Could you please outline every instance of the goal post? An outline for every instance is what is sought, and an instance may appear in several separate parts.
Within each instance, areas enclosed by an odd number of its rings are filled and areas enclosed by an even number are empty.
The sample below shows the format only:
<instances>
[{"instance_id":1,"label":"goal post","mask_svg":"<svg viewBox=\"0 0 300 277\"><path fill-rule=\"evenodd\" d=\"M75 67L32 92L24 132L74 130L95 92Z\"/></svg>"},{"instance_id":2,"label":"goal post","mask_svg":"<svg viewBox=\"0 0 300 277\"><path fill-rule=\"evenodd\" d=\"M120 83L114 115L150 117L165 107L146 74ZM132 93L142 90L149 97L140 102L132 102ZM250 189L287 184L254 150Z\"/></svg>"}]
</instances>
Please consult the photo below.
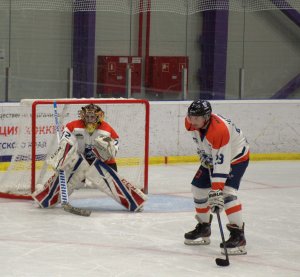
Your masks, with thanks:
<instances>
[{"instance_id":1,"label":"goal post","mask_svg":"<svg viewBox=\"0 0 300 277\"><path fill-rule=\"evenodd\" d=\"M78 119L78 113L83 106L93 103L100 106L104 113L105 119L116 131L119 135L120 139L120 145L116 160L119 173L146 193L148 193L148 171L149 149L149 101L140 99L105 98L73 99L23 99L20 103L20 119L17 127L18 133L10 164L7 171L0 176L0 197L28 199L31 199L31 193L35 191L39 186L43 185L54 172L45 162L48 156L54 153L58 146L53 112L53 103L56 102L59 116L59 124L62 131L68 122Z\"/></svg>"}]
</instances>

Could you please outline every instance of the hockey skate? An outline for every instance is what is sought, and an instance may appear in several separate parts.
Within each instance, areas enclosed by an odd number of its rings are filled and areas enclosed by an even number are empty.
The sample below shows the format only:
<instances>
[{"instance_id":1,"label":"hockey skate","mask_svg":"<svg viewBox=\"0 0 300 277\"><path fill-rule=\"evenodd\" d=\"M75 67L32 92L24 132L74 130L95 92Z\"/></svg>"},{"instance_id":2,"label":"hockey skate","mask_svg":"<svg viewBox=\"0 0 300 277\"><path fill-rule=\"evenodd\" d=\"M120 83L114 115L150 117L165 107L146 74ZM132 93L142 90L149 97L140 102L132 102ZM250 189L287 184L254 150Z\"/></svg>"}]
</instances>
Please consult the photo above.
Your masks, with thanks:
<instances>
[{"instance_id":1,"label":"hockey skate","mask_svg":"<svg viewBox=\"0 0 300 277\"><path fill-rule=\"evenodd\" d=\"M197 215L195 217L198 222L200 222L196 225L195 229L189 232L185 233L184 238L185 236L185 241L183 242L187 245L206 245L210 244L211 227L212 215L210 215L210 221L207 223L203 223Z\"/></svg>"},{"instance_id":2,"label":"hockey skate","mask_svg":"<svg viewBox=\"0 0 300 277\"><path fill-rule=\"evenodd\" d=\"M242 255L247 254L247 252L245 247L246 245L246 241L244 233L244 223L242 228L239 228L237 225L233 224L227 224L226 226L227 228L230 232L230 236L229 238L225 243L227 249L228 255ZM222 248L221 253L225 255L225 253L223 243L221 243L219 248Z\"/></svg>"}]
</instances>

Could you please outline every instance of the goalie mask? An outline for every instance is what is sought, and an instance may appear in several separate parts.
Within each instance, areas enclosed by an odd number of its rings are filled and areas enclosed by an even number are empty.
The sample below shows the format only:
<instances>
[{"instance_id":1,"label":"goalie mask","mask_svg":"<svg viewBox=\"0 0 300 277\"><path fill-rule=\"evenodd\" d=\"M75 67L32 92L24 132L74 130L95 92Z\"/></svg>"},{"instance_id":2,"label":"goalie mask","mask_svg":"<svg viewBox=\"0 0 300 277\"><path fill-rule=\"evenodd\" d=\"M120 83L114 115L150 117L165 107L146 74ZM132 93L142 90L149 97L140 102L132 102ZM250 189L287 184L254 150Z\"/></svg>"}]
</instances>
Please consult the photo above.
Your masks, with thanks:
<instances>
[{"instance_id":1,"label":"goalie mask","mask_svg":"<svg viewBox=\"0 0 300 277\"><path fill-rule=\"evenodd\" d=\"M98 106L93 104L89 104L81 108L80 112L79 110L79 115L81 119L84 122L85 126L86 129L89 134L92 134L99 125L103 121L104 117L104 113L102 109Z\"/></svg>"}]
</instances>

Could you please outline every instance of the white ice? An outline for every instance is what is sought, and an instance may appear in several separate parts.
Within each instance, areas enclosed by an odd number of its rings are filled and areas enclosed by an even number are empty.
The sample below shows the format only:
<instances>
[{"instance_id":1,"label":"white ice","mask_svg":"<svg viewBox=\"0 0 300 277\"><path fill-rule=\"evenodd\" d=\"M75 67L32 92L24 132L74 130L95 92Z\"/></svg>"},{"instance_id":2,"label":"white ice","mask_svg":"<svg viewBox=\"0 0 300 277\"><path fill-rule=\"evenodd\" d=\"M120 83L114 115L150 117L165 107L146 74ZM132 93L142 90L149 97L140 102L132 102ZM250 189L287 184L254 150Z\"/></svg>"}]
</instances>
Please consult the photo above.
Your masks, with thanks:
<instances>
[{"instance_id":1,"label":"white ice","mask_svg":"<svg viewBox=\"0 0 300 277\"><path fill-rule=\"evenodd\" d=\"M280 276L285 277L300 276L300 180L300 161L270 161L268 162L251 162L242 182L239 193L243 206L248 255L241 256L230 256L230 267L218 267L215 262L216 258L221 257L219 245L221 239L216 216L213 221L211 243L207 246L188 246L183 243L184 233L193 229L197 223L194 218L193 200L190 191L190 182L198 166L197 164L163 165L150 167L149 199L143 213L130 213L97 191L79 191L72 195L72 205L93 208L91 217L81 217L65 212L59 207L49 210L38 209L31 201L0 199L1 214L0 243L0 276L56 277L61 276L68 277L115 276L122 277L199 276L203 277L208 276ZM222 213L222 221L226 239L229 233L225 227L227 219Z\"/></svg>"}]
</instances>

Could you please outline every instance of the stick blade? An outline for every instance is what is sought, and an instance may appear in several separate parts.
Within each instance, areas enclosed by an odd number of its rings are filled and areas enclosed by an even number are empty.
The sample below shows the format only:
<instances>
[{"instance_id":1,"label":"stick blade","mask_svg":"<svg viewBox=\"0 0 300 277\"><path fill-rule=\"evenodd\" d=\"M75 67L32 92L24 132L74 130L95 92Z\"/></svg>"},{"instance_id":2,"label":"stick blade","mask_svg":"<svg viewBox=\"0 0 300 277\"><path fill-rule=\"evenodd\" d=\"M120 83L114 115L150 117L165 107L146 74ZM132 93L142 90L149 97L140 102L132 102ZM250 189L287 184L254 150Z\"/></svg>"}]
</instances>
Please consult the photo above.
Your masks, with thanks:
<instances>
[{"instance_id":1,"label":"stick blade","mask_svg":"<svg viewBox=\"0 0 300 277\"><path fill-rule=\"evenodd\" d=\"M226 259L216 258L216 260L215 260L217 265L220 266L229 266L230 265L229 260Z\"/></svg>"},{"instance_id":2,"label":"stick blade","mask_svg":"<svg viewBox=\"0 0 300 277\"><path fill-rule=\"evenodd\" d=\"M87 217L91 215L91 211L89 210L84 209L80 208L74 207L68 203L66 204L64 204L63 207L64 211L71 213L76 215L85 216Z\"/></svg>"}]
</instances>

